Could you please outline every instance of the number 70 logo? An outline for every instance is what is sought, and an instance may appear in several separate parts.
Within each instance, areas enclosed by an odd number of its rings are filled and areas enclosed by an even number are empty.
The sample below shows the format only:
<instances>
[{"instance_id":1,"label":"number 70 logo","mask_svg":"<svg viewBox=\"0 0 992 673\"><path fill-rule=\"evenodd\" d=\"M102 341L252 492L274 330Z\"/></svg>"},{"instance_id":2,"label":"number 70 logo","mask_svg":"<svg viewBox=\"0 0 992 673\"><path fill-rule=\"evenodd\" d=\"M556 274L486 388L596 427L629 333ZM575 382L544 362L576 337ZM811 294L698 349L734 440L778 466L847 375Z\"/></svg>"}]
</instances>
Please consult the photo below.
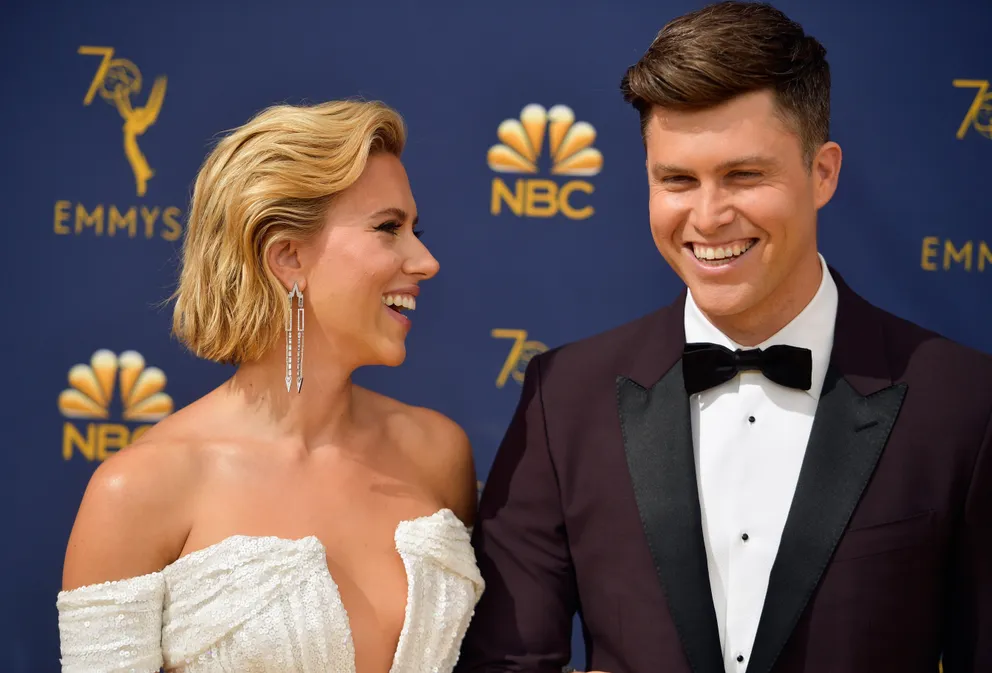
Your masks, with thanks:
<instances>
[{"instance_id":1,"label":"number 70 logo","mask_svg":"<svg viewBox=\"0 0 992 673\"><path fill-rule=\"evenodd\" d=\"M506 358L503 366L496 380L496 386L502 388L510 376L519 383L523 383L526 367L532 357L547 350L547 346L541 342L527 339L528 334L526 330L518 329L492 329L491 336L498 339L513 339L513 344Z\"/></svg>"},{"instance_id":2,"label":"number 70 logo","mask_svg":"<svg viewBox=\"0 0 992 673\"><path fill-rule=\"evenodd\" d=\"M977 90L974 98L956 134L957 139L963 139L969 127L973 127L980 134L992 140L992 96L989 92L990 84L989 80L973 80L957 79L953 81L953 86L957 88L973 88Z\"/></svg>"}]
</instances>

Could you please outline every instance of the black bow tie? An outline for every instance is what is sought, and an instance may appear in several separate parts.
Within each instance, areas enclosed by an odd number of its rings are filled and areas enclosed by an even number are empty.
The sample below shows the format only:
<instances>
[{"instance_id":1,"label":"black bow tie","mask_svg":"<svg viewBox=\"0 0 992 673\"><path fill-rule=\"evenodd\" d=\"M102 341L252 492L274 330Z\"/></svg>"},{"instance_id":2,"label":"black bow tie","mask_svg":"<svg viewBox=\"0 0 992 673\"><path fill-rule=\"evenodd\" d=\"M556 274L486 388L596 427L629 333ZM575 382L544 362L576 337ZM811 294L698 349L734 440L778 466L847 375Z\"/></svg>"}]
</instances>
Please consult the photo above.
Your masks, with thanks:
<instances>
[{"instance_id":1,"label":"black bow tie","mask_svg":"<svg viewBox=\"0 0 992 673\"><path fill-rule=\"evenodd\" d=\"M753 349L732 351L720 345L708 343L690 343L685 346L683 357L683 375L687 393L691 395L708 389L730 380L742 371L757 370L770 380L783 386L808 391L811 386L812 354L809 349L785 345L775 345L763 350Z\"/></svg>"}]
</instances>

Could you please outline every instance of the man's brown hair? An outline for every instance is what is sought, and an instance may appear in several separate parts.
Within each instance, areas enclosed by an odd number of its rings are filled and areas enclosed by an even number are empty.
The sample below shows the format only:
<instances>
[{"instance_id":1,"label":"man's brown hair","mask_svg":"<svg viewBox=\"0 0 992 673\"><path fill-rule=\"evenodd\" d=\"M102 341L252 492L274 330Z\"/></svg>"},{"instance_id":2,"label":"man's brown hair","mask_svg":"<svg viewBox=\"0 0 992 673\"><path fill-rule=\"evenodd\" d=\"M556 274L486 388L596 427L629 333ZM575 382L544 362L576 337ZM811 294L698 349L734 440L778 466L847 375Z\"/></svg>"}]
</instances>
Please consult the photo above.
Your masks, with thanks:
<instances>
[{"instance_id":1,"label":"man's brown hair","mask_svg":"<svg viewBox=\"0 0 992 673\"><path fill-rule=\"evenodd\" d=\"M628 69L620 84L624 99L640 112L642 137L654 106L681 111L696 111L714 107L743 94L766 90L773 92L781 116L799 136L807 166L821 145L829 140L830 96L830 74L824 47L781 11L765 3L730 1L710 5L677 18L665 25L640 60Z\"/></svg>"}]
</instances>

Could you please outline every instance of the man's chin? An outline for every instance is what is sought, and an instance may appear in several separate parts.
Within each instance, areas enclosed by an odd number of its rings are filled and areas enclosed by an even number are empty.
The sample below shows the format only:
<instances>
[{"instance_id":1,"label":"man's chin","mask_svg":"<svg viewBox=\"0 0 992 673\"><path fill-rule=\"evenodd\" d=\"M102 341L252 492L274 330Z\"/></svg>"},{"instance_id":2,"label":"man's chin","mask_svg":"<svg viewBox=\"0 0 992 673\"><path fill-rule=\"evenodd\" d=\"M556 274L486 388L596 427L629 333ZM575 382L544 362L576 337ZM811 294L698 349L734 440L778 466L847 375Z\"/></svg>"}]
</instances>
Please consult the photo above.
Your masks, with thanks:
<instances>
[{"instance_id":1,"label":"man's chin","mask_svg":"<svg viewBox=\"0 0 992 673\"><path fill-rule=\"evenodd\" d=\"M708 317L724 318L735 316L745 311L753 304L751 288L747 286L717 286L707 283L690 286L693 300L698 308Z\"/></svg>"}]
</instances>

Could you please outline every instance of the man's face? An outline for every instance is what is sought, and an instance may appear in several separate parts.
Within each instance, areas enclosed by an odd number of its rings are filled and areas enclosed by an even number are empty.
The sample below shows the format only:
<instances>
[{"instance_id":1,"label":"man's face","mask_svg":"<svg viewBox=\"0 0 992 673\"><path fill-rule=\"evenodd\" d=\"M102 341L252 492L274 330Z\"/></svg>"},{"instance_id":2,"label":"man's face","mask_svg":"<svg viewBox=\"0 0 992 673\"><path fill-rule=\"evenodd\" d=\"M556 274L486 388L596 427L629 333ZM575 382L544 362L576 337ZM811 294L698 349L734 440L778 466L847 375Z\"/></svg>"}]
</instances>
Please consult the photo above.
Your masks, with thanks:
<instances>
[{"instance_id":1,"label":"man's face","mask_svg":"<svg viewBox=\"0 0 992 673\"><path fill-rule=\"evenodd\" d=\"M769 91L747 94L715 108L692 112L678 112L655 107L649 120L645 136L650 194L649 212L652 234L659 251L691 290L694 299L704 313L713 317L735 317L767 304L780 304L798 291L797 280L809 276L813 267L818 284L819 270L816 242L816 212L832 197L840 167L840 147L827 142L813 158L811 171L804 161L800 139L776 111L774 96Z\"/></svg>"}]
</instances>

